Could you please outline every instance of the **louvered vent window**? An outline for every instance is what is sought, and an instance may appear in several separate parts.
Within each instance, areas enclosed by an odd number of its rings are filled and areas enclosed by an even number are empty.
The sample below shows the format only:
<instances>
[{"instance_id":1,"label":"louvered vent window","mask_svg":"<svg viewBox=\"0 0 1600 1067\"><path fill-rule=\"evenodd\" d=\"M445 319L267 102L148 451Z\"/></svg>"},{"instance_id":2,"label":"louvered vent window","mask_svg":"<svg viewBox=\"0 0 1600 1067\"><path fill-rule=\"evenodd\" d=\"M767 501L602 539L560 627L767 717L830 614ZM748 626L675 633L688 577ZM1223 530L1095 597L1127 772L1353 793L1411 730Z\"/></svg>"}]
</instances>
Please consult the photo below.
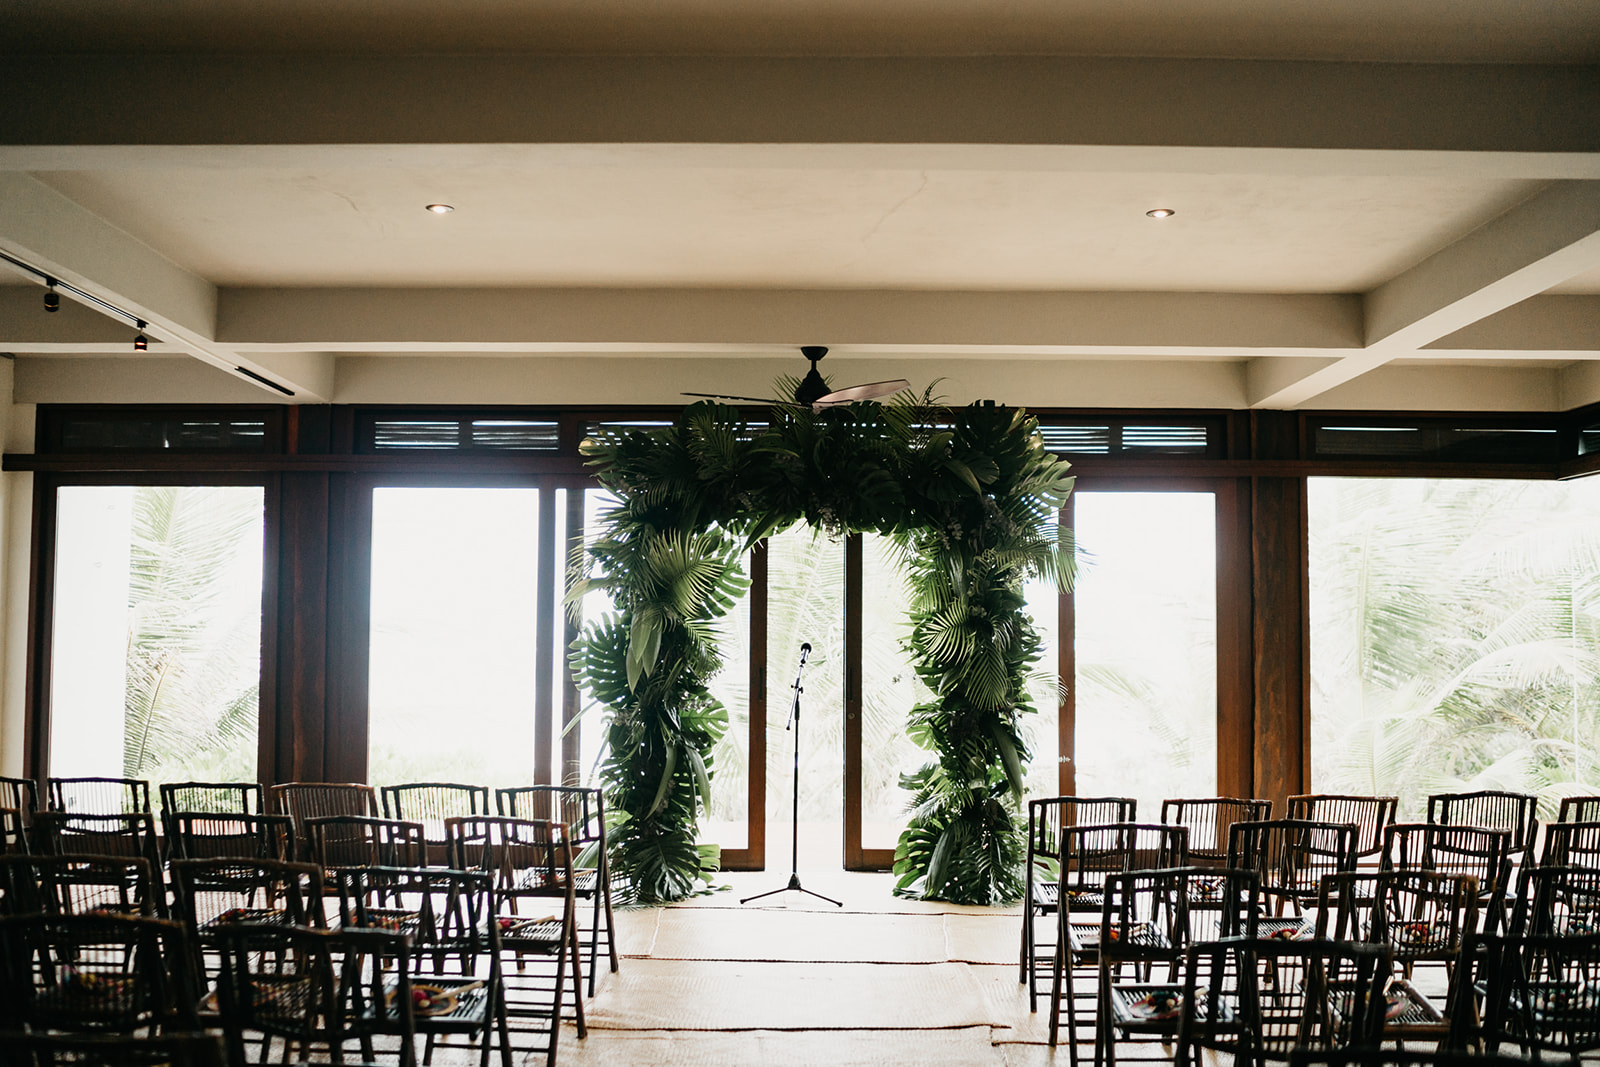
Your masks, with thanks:
<instances>
[{"instance_id":1,"label":"louvered vent window","mask_svg":"<svg viewBox=\"0 0 1600 1067\"><path fill-rule=\"evenodd\" d=\"M1167 456L1178 455L1203 456L1220 454L1221 424L1204 421L1151 423L1114 421L1092 421L1074 422L1041 420L1040 432L1048 452L1069 455L1122 456Z\"/></svg>"},{"instance_id":2,"label":"louvered vent window","mask_svg":"<svg viewBox=\"0 0 1600 1067\"><path fill-rule=\"evenodd\" d=\"M601 433L638 430L643 431L663 429L675 425L672 420L620 420L586 423L583 428L583 436L593 436ZM768 423L756 419L746 423L744 428L738 434L738 439L747 441L752 440L767 429Z\"/></svg>"},{"instance_id":3,"label":"louvered vent window","mask_svg":"<svg viewBox=\"0 0 1600 1067\"><path fill-rule=\"evenodd\" d=\"M438 450L553 452L559 449L559 425L557 421L498 417L400 416L369 416L367 430L361 437L364 447L360 450L378 452Z\"/></svg>"},{"instance_id":4,"label":"louvered vent window","mask_svg":"<svg viewBox=\"0 0 1600 1067\"><path fill-rule=\"evenodd\" d=\"M94 411L56 409L40 413L40 438L42 451L77 453L107 452L262 453L281 450L283 436L281 414L249 411L219 413L214 409L201 413L138 410Z\"/></svg>"},{"instance_id":5,"label":"louvered vent window","mask_svg":"<svg viewBox=\"0 0 1600 1067\"><path fill-rule=\"evenodd\" d=\"M1047 451L1054 453L1104 455L1111 451L1112 429L1108 426L1041 426L1040 431Z\"/></svg>"},{"instance_id":6,"label":"louvered vent window","mask_svg":"<svg viewBox=\"0 0 1600 1067\"><path fill-rule=\"evenodd\" d=\"M1600 452L1600 425L1585 426L1579 433L1578 442L1578 454L1585 455Z\"/></svg>"},{"instance_id":7,"label":"louvered vent window","mask_svg":"<svg viewBox=\"0 0 1600 1067\"><path fill-rule=\"evenodd\" d=\"M1556 429L1544 427L1480 427L1427 423L1381 423L1364 421L1317 424L1312 427L1312 453L1318 458L1421 459L1445 462L1518 462L1539 463L1556 462L1559 458L1559 441Z\"/></svg>"}]
</instances>

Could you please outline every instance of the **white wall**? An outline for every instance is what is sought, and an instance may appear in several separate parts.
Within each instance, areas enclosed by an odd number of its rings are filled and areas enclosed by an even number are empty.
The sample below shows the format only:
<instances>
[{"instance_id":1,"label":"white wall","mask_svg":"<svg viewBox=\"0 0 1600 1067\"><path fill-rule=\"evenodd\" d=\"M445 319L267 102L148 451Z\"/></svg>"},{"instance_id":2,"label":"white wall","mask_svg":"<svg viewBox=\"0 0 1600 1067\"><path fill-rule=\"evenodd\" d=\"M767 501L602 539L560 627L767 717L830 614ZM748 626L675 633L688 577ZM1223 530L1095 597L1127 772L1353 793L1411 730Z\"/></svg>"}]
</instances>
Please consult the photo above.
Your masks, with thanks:
<instances>
[{"instance_id":1,"label":"white wall","mask_svg":"<svg viewBox=\"0 0 1600 1067\"><path fill-rule=\"evenodd\" d=\"M19 776L23 770L29 581L28 572L31 546L32 473L0 472L0 775ZM32 451L33 406L13 404L15 361L0 358L0 450L6 453Z\"/></svg>"}]
</instances>

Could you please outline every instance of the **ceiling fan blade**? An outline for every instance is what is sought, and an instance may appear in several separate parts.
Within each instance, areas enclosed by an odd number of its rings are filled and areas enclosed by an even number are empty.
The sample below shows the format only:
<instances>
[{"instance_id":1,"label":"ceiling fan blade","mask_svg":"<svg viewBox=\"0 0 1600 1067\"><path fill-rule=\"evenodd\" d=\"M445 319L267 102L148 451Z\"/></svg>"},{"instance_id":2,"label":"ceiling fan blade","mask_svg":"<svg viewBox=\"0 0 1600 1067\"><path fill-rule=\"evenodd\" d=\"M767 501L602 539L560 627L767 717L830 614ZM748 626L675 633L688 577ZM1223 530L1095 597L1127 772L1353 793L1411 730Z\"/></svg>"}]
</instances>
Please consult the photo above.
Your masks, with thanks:
<instances>
[{"instance_id":1,"label":"ceiling fan blade","mask_svg":"<svg viewBox=\"0 0 1600 1067\"><path fill-rule=\"evenodd\" d=\"M715 394L695 392L681 392L680 395L691 397L733 401L739 401L772 405L796 406L792 402L771 398L757 398L724 394Z\"/></svg>"},{"instance_id":2,"label":"ceiling fan blade","mask_svg":"<svg viewBox=\"0 0 1600 1067\"><path fill-rule=\"evenodd\" d=\"M910 383L903 379L898 379L861 384L833 391L814 401L812 406L814 411L820 411L824 408L857 401L875 399L891 395L910 388Z\"/></svg>"}]
</instances>

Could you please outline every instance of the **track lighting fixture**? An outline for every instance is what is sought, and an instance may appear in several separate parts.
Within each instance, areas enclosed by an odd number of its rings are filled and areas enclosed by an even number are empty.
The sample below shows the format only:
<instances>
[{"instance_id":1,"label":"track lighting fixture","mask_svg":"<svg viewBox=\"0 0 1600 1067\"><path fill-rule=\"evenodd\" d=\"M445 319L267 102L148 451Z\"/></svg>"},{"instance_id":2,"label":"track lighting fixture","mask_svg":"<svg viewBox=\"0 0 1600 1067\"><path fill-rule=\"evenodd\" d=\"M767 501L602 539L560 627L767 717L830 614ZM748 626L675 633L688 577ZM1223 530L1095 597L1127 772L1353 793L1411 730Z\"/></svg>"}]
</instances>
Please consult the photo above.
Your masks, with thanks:
<instances>
[{"instance_id":1,"label":"track lighting fixture","mask_svg":"<svg viewBox=\"0 0 1600 1067\"><path fill-rule=\"evenodd\" d=\"M145 320L100 296L66 281L59 280L45 271L0 250L0 263L9 264L46 285L44 304L47 312L57 312L60 306L60 295L58 289L66 291L83 304L135 325L137 332L132 345L134 353L148 352L150 341L144 332L148 324ZM294 390L263 375L241 366L233 366L232 371L242 377L253 381L287 396L296 396Z\"/></svg>"}]
</instances>

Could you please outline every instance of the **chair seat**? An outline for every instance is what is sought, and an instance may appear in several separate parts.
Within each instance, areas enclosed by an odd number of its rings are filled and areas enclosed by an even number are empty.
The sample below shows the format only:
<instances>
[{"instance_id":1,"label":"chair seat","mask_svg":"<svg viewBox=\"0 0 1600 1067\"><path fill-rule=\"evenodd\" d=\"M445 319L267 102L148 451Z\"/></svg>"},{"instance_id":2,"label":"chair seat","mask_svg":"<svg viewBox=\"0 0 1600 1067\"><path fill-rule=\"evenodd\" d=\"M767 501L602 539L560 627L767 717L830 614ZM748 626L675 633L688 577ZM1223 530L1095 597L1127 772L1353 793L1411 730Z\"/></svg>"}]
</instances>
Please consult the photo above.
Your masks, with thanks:
<instances>
[{"instance_id":1,"label":"chair seat","mask_svg":"<svg viewBox=\"0 0 1600 1067\"><path fill-rule=\"evenodd\" d=\"M1035 884L1034 905L1044 911L1052 911L1059 907L1064 899L1069 910L1074 911L1100 911L1104 900L1104 892L1098 888L1076 888L1063 891L1057 882L1040 882Z\"/></svg>"},{"instance_id":2,"label":"chair seat","mask_svg":"<svg viewBox=\"0 0 1600 1067\"><path fill-rule=\"evenodd\" d=\"M421 927L421 916L419 912L401 909L389 909L374 908L366 910L367 923L361 924L364 928L386 930L409 934L415 938Z\"/></svg>"},{"instance_id":3,"label":"chair seat","mask_svg":"<svg viewBox=\"0 0 1600 1067\"><path fill-rule=\"evenodd\" d=\"M483 1028L489 1016L489 993L486 981L459 975L425 974L414 976L411 985L413 1004L413 1021L417 1031L432 1030L475 1032ZM400 1005L396 1002L397 984L392 979L385 982L385 1022L396 1022L400 1017ZM369 1004L368 1013L369 1019L373 1008Z\"/></svg>"},{"instance_id":4,"label":"chair seat","mask_svg":"<svg viewBox=\"0 0 1600 1067\"><path fill-rule=\"evenodd\" d=\"M56 984L38 989L35 1004L40 1017L54 1024L79 1025L90 1028L106 1028L132 1025L141 1013L141 992L137 979L125 973L64 967Z\"/></svg>"},{"instance_id":5,"label":"chair seat","mask_svg":"<svg viewBox=\"0 0 1600 1067\"><path fill-rule=\"evenodd\" d=\"M1176 1031L1182 1014L1183 986L1170 984L1129 983L1113 985L1108 992L1113 1024L1124 1030ZM1195 1016L1203 1020L1209 1018L1203 989L1199 996ZM1218 1021L1225 1024L1231 1020L1231 1010L1225 1004L1223 1014Z\"/></svg>"},{"instance_id":6,"label":"chair seat","mask_svg":"<svg viewBox=\"0 0 1600 1067\"><path fill-rule=\"evenodd\" d=\"M1096 953L1100 947L1101 922L1091 923L1069 923L1068 934L1072 951L1076 953ZM1171 949L1170 942L1165 933L1151 923L1144 922L1131 925L1128 931L1129 936L1125 944L1133 947L1151 949ZM1113 927L1111 934L1114 941L1118 938L1119 930Z\"/></svg>"},{"instance_id":7,"label":"chair seat","mask_svg":"<svg viewBox=\"0 0 1600 1067\"><path fill-rule=\"evenodd\" d=\"M257 1020L264 1022L274 1022L296 1028L308 1017L312 999L316 993L314 980L308 976L279 977L259 975L250 980L254 1010Z\"/></svg>"},{"instance_id":8,"label":"chair seat","mask_svg":"<svg viewBox=\"0 0 1600 1067\"><path fill-rule=\"evenodd\" d=\"M1430 1032L1436 1033L1446 1025L1445 1017L1430 1000L1407 980L1397 978L1390 983L1386 995L1385 1032L1397 1036L1405 1036L1407 1031Z\"/></svg>"},{"instance_id":9,"label":"chair seat","mask_svg":"<svg viewBox=\"0 0 1600 1067\"><path fill-rule=\"evenodd\" d=\"M1300 917L1262 917L1257 920L1257 936L1264 939L1283 940L1309 940L1315 936L1315 926Z\"/></svg>"},{"instance_id":10,"label":"chair seat","mask_svg":"<svg viewBox=\"0 0 1600 1067\"><path fill-rule=\"evenodd\" d=\"M1539 1022L1554 1025L1591 1022L1600 1019L1600 979L1584 982L1531 982L1528 987L1532 1014ZM1513 997L1518 1009L1527 1010L1520 1002L1520 998Z\"/></svg>"},{"instance_id":11,"label":"chair seat","mask_svg":"<svg viewBox=\"0 0 1600 1067\"><path fill-rule=\"evenodd\" d=\"M256 925L287 926L296 925L289 913L281 909L237 907L222 913L200 924L198 928L199 932L204 934L220 926L241 924Z\"/></svg>"},{"instance_id":12,"label":"chair seat","mask_svg":"<svg viewBox=\"0 0 1600 1067\"><path fill-rule=\"evenodd\" d=\"M550 915L535 917L510 915L497 917L495 921L500 925L499 937L503 948L523 950L529 948L554 950L560 947L564 927L558 916Z\"/></svg>"}]
</instances>

